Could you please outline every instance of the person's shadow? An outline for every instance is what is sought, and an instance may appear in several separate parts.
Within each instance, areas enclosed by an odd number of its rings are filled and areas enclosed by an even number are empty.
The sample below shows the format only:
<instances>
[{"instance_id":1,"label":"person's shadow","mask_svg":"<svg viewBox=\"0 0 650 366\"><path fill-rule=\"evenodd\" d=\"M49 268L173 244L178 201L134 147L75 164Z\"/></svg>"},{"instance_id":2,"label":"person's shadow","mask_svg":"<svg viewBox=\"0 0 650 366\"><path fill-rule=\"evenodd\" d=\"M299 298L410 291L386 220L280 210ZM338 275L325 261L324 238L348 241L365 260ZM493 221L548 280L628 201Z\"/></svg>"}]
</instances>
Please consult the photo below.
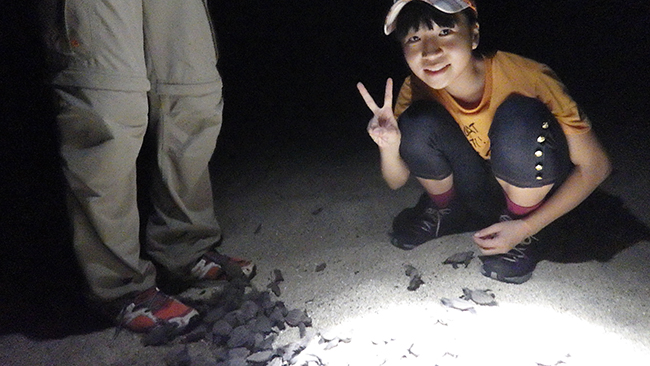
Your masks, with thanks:
<instances>
[{"instance_id":1,"label":"person's shadow","mask_svg":"<svg viewBox=\"0 0 650 366\"><path fill-rule=\"evenodd\" d=\"M53 100L50 88L45 83L45 58L40 36L37 15L32 6L16 2L3 12L0 33L13 35L2 39L3 52L0 113L2 126L0 137L0 257L0 336L19 332L33 338L57 338L90 331L107 325L88 311L82 296L84 283L73 253L70 226L65 207L65 188L58 148L58 140Z\"/></svg>"},{"instance_id":2,"label":"person's shadow","mask_svg":"<svg viewBox=\"0 0 650 366\"><path fill-rule=\"evenodd\" d=\"M584 262L593 260L604 262L611 260L616 254L642 241L650 240L650 229L627 209L621 199L602 190L598 189L576 208L544 229L547 233L543 236L552 243L551 250L546 254L546 259L557 262L566 263Z\"/></svg>"}]
</instances>

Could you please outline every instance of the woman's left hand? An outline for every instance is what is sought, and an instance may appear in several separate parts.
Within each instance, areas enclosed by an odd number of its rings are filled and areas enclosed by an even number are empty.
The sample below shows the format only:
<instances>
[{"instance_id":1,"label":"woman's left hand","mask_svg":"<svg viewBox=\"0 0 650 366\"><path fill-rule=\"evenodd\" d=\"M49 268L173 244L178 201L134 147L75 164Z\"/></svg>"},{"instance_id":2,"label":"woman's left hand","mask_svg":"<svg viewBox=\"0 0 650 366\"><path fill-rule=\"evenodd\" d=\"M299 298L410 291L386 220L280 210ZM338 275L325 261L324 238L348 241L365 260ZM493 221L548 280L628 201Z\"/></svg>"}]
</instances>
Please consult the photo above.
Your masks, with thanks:
<instances>
[{"instance_id":1,"label":"woman's left hand","mask_svg":"<svg viewBox=\"0 0 650 366\"><path fill-rule=\"evenodd\" d=\"M499 222L477 232L473 235L473 239L478 246L483 255L493 255L506 253L512 249L517 245L533 234L531 228L522 220L507 221Z\"/></svg>"}]
</instances>

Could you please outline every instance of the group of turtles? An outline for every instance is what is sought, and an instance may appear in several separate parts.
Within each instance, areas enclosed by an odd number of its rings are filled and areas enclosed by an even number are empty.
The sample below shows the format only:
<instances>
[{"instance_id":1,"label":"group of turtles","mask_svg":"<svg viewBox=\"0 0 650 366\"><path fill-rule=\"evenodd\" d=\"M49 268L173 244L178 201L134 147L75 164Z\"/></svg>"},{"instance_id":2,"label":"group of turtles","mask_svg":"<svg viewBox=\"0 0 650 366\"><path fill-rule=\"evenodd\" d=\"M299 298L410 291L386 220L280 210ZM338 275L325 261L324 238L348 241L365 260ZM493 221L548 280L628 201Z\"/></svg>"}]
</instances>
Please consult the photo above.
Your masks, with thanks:
<instances>
[{"instance_id":1,"label":"group of turtles","mask_svg":"<svg viewBox=\"0 0 650 366\"><path fill-rule=\"evenodd\" d=\"M495 294L489 289L478 289L462 288L463 295L457 298L442 298L441 303L447 307L463 311L469 311L473 312L476 305L487 306L494 306L498 304L495 298ZM466 269L476 254L472 251L467 251L453 254L441 263L450 265L455 269L459 268L462 264ZM413 291L417 290L424 282L419 271L415 267L410 264L405 264L405 273L410 279L408 290Z\"/></svg>"}]
</instances>

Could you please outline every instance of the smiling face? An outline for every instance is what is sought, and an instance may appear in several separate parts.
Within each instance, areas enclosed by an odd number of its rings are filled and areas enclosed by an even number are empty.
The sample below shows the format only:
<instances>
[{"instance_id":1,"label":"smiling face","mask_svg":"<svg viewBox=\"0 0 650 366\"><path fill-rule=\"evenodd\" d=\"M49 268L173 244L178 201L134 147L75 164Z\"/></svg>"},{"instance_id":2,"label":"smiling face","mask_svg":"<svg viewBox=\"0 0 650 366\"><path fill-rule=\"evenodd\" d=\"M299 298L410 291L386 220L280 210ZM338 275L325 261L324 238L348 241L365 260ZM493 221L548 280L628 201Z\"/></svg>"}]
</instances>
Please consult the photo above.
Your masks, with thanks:
<instances>
[{"instance_id":1,"label":"smiling face","mask_svg":"<svg viewBox=\"0 0 650 366\"><path fill-rule=\"evenodd\" d=\"M455 14L455 24L445 27L433 22L431 28L426 24L421 24L419 28L409 30L402 40L402 46L405 59L412 72L430 87L434 89L445 89L453 95L461 93L468 88L472 89L477 80L477 64L481 61L474 57L472 52L478 45L478 38L479 32L478 23L469 24L467 18L462 14Z\"/></svg>"}]
</instances>

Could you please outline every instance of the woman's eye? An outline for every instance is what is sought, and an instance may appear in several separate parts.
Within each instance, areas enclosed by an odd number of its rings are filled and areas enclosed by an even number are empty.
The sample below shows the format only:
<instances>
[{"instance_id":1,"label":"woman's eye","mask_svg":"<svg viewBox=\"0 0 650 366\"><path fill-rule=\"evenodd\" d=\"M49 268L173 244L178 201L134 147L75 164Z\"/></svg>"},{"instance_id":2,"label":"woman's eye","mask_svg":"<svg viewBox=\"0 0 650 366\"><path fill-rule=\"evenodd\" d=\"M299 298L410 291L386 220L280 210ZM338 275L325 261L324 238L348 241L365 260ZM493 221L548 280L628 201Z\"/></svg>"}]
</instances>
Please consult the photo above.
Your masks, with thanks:
<instances>
[{"instance_id":1,"label":"woman's eye","mask_svg":"<svg viewBox=\"0 0 650 366\"><path fill-rule=\"evenodd\" d=\"M445 29L441 29L439 35L442 36L446 36L452 33L451 29L447 28L443 28Z\"/></svg>"},{"instance_id":2,"label":"woman's eye","mask_svg":"<svg viewBox=\"0 0 650 366\"><path fill-rule=\"evenodd\" d=\"M409 37L406 41L407 45L408 44L414 43L420 40L420 37L416 36L411 36L413 37Z\"/></svg>"}]
</instances>

